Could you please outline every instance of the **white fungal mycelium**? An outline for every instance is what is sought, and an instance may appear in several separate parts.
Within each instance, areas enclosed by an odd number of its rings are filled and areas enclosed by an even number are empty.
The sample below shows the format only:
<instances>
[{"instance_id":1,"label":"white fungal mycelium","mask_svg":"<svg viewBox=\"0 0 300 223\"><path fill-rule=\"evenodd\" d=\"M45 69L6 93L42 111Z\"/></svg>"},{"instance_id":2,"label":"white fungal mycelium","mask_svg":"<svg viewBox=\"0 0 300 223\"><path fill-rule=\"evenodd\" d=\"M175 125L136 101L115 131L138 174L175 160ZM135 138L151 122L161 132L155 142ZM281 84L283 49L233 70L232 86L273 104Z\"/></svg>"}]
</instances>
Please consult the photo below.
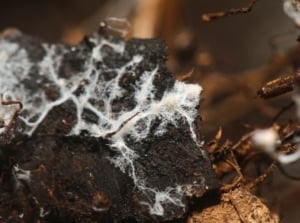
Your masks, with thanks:
<instances>
[{"instance_id":1,"label":"white fungal mycelium","mask_svg":"<svg viewBox=\"0 0 300 223\"><path fill-rule=\"evenodd\" d=\"M112 163L123 171L128 173L139 190L153 197L152 201L142 201L141 203L147 206L151 214L158 215L164 215L163 204L170 204L185 208L181 199L184 193L177 184L160 191L147 187L147 181L137 178L134 161L138 156L134 150L127 145L124 137L129 136L137 142L147 137L152 123L156 119L160 119L160 123L153 134L159 136L165 133L169 124L176 126L183 120L189 125L191 137L197 145L200 145L195 132L194 122L198 114L197 108L201 91L201 86L194 84L186 84L176 80L173 87L166 90L160 100L156 99L155 94L156 90L153 81L158 73L158 66L149 71L144 71L134 86L135 90L133 99L135 106L130 110L126 108L114 113L112 106L114 100L119 98L124 94L124 90L120 87L119 83L122 77L144 60L143 55L135 55L125 64L117 68L102 67L100 71L95 69L94 63L103 62L102 47L110 47L115 53L123 55L125 44L122 40L112 42L104 38L89 40L95 44L90 55L85 58L82 71L75 75L65 78L58 76L59 70L65 49L59 45L41 44L46 55L37 63L31 62L26 50L16 43L8 41L4 38L0 40L0 89L6 101L17 100L23 103L23 110L19 117L26 125L21 131L23 134L32 135L48 114L56 106L61 105L67 101L71 101L76 105L77 121L68 135L78 135L84 130L94 137L103 137L110 135L111 148L117 151L119 155L111 159ZM0 115L7 126L16 110L17 105L0 105ZM97 115L98 121L94 123L89 122L82 118L85 108ZM48 99L44 90L49 87L56 87L59 96L54 100ZM104 80L103 72L115 72L115 76L109 80ZM22 172L16 176L25 180L30 177ZM33 67L38 70L33 78L29 76ZM80 85L82 94L74 94ZM101 100L101 105L91 102ZM75 45L71 50L77 50ZM18 172L22 169L14 169ZM6 130L2 127L1 132Z\"/></svg>"},{"instance_id":2,"label":"white fungal mycelium","mask_svg":"<svg viewBox=\"0 0 300 223\"><path fill-rule=\"evenodd\" d=\"M28 170L21 169L17 163L13 168L12 171L12 175L14 176L16 184L16 188L18 188L23 184L25 183L26 184L30 182L31 178L31 172Z\"/></svg>"},{"instance_id":3,"label":"white fungal mycelium","mask_svg":"<svg viewBox=\"0 0 300 223\"><path fill-rule=\"evenodd\" d=\"M276 150L278 149L277 148L281 143L279 136L276 130L272 127L270 128L262 129L258 129L253 132L252 137L252 141L254 145L261 149L267 154L282 164L287 164L292 163L300 159L300 156L299 137L295 137L295 142L298 143L296 151L290 154L279 153L281 152Z\"/></svg>"},{"instance_id":4,"label":"white fungal mycelium","mask_svg":"<svg viewBox=\"0 0 300 223\"><path fill-rule=\"evenodd\" d=\"M262 129L258 129L253 132L252 137L252 142L257 146L262 149L267 153L273 156L275 153L277 145L280 143L279 136L276 130L275 129L271 127L272 128Z\"/></svg>"},{"instance_id":5,"label":"white fungal mycelium","mask_svg":"<svg viewBox=\"0 0 300 223\"><path fill-rule=\"evenodd\" d=\"M292 19L297 26L300 26L300 2L297 0L284 0L283 3L283 9L285 13L288 17Z\"/></svg>"}]
</instances>

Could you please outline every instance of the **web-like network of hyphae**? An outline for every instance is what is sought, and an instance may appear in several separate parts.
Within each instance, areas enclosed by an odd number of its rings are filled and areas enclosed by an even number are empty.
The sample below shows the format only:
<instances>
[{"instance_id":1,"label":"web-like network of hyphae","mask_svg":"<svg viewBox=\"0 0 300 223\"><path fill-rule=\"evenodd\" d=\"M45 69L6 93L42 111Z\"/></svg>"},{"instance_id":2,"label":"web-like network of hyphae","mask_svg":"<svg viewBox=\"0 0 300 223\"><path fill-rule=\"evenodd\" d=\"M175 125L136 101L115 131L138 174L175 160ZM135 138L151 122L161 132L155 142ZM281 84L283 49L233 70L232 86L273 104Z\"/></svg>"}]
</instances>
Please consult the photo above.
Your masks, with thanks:
<instances>
[{"instance_id":1,"label":"web-like network of hyphae","mask_svg":"<svg viewBox=\"0 0 300 223\"><path fill-rule=\"evenodd\" d=\"M68 78L61 78L58 74L65 48L61 47L59 56L58 52L59 45L42 44L46 54L38 64L33 64L28 57L26 50L15 43L10 42L3 39L0 43L0 88L3 101L18 100L23 103L23 112L19 115L26 127L21 130L24 134L32 135L39 125L53 108L71 100L76 105L77 121L68 135L77 135L83 130L87 131L93 137L109 137L111 148L117 151L117 156L110 159L113 164L131 177L138 189L152 199L140 202L148 207L151 214L160 215L164 214L163 204L176 205L185 208L181 200L183 193L179 184L171 186L162 191L147 187L147 180L141 180L136 174L134 162L138 157L134 150L127 145L125 138L129 136L138 142L148 136L152 122L158 119L161 124L154 130L156 135L163 135L169 124L176 126L183 120L190 126L190 133L195 142L198 143L193 123L197 115L197 107L201 90L199 85L182 83L176 80L171 89L166 89L160 101L155 98L155 86L153 82L158 70L158 66L151 71L146 71L141 74L134 86L134 98L135 106L129 110L125 108L117 112L113 111L112 107L113 101L123 96L124 90L119 84L121 78L144 59L142 55L136 55L122 67L111 70L107 67L101 71L96 71L94 64L102 61L101 48L109 47L119 54L123 54L125 46L123 41L110 42L106 39L93 39L95 46L85 60L84 69L79 73ZM0 133L4 132L18 106L14 105L0 105L0 116L4 124L1 126ZM45 94L45 90L48 86L57 88L60 96L54 100L49 100ZM83 118L83 112L87 109L97 116L96 124L87 121ZM105 69L106 72L112 71L116 74L112 79L104 80L102 73ZM33 68L37 68L38 72L34 78L29 77ZM80 94L75 93L79 87L82 89ZM69 50L76 51L76 45ZM30 90L28 86L33 86Z\"/></svg>"}]
</instances>

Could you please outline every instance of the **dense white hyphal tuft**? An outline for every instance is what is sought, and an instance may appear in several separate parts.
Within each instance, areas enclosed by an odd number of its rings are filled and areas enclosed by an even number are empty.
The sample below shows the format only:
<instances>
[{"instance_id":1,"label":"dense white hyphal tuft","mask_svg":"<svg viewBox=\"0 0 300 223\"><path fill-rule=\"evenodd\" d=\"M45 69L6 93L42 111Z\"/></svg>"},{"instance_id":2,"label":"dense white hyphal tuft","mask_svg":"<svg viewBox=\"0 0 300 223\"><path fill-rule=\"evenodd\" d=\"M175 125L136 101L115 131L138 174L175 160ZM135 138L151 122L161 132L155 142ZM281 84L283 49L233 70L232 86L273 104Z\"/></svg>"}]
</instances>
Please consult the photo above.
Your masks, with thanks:
<instances>
[{"instance_id":1,"label":"dense white hyphal tuft","mask_svg":"<svg viewBox=\"0 0 300 223\"><path fill-rule=\"evenodd\" d=\"M266 153L271 154L275 153L276 147L278 144L279 140L279 136L277 132L274 128L270 128L266 129L259 129L254 131L252 136L252 140L255 145L263 149Z\"/></svg>"},{"instance_id":2,"label":"dense white hyphal tuft","mask_svg":"<svg viewBox=\"0 0 300 223\"><path fill-rule=\"evenodd\" d=\"M135 151L125 142L128 137L137 142L147 137L150 132L151 124L158 119L160 123L153 133L158 136L163 135L167 130L168 125L178 126L183 123L189 125L191 138L200 146L193 123L197 117L198 113L197 108L201 91L201 86L194 84L186 84L176 80L173 87L165 90L159 101L155 95L156 89L153 82L158 73L158 65L150 71L145 71L141 74L134 73L134 68L144 60L143 55L135 55L125 64L118 68L111 68L103 66L100 71L95 69L95 63L103 62L102 48L108 47L118 54L124 54L125 42L111 42L106 39L90 39L95 45L91 53L85 58L82 71L65 79L58 75L60 66L63 62L63 55L67 50L61 47L58 55L58 45L43 44L42 48L46 53L40 62L36 63L31 62L25 50L14 43L1 39L0 44L0 88L12 94L13 99L21 101L23 105L23 111L19 117L25 124L24 134L32 135L50 111L56 106L61 105L67 101L72 101L76 107L77 121L68 135L78 135L84 130L94 137L109 137L111 148L115 150L118 155L110 159L112 163L123 171L128 173L139 190L153 198L148 201L140 202L149 208L151 214L158 215L164 215L163 204L170 204L184 208L181 198L184 194L183 190L178 189L178 184L160 191L147 187L147 180L137 178L134 162L138 157ZM129 73L134 76L139 74L139 78L133 86L135 95L131 98L135 103L131 109L121 108L117 112L113 110L113 102L122 97L126 92L120 85L120 79ZM8 107L0 106L0 115L7 126L16 108L16 104ZM97 117L97 121L93 122L86 121L83 117L84 110L89 110ZM45 89L55 87L58 97L50 100L45 93ZM112 78L106 80L103 73L111 72L115 74ZM81 94L75 94L80 86ZM76 51L76 46L70 49Z\"/></svg>"},{"instance_id":3,"label":"dense white hyphal tuft","mask_svg":"<svg viewBox=\"0 0 300 223\"><path fill-rule=\"evenodd\" d=\"M287 164L292 163L300 159L300 150L299 143L296 151L290 154L283 154L276 150L278 146L279 146L281 142L279 138L279 136L277 132L274 128L266 128L268 129L263 129L255 130L253 133L252 138L252 142L266 153L276 160L282 164ZM295 142L297 143L300 141L298 137L296 137Z\"/></svg>"}]
</instances>

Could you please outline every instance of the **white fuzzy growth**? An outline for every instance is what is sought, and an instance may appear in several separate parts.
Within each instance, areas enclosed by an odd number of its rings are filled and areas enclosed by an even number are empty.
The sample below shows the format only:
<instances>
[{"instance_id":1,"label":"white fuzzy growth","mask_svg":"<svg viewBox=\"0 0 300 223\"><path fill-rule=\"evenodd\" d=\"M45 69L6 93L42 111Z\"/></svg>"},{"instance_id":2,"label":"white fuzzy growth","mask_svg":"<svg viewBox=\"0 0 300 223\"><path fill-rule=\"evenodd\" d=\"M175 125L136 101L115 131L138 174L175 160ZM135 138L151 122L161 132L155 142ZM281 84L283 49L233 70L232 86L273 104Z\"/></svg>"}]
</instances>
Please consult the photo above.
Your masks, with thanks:
<instances>
[{"instance_id":1,"label":"white fuzzy growth","mask_svg":"<svg viewBox=\"0 0 300 223\"><path fill-rule=\"evenodd\" d=\"M270 155L273 158L277 160L281 163L284 164L288 164L296 161L300 159L300 147L298 143L296 151L291 154L283 154L276 151L277 146L280 145L280 142L278 133L273 128L269 128L267 129L255 130L252 136L252 142L266 153ZM299 139L296 138L296 142L299 142Z\"/></svg>"},{"instance_id":2,"label":"white fuzzy growth","mask_svg":"<svg viewBox=\"0 0 300 223\"><path fill-rule=\"evenodd\" d=\"M269 129L259 129L254 131L252 136L252 140L254 144L262 149L267 153L270 154L274 154L279 141L279 137L277 131L272 128L267 128Z\"/></svg>"},{"instance_id":3,"label":"white fuzzy growth","mask_svg":"<svg viewBox=\"0 0 300 223\"><path fill-rule=\"evenodd\" d=\"M150 132L152 122L157 119L161 122L154 132L157 136L165 134L167 125L177 126L185 123L189 126L191 136L197 145L202 144L198 140L193 123L197 117L198 113L197 109L202 89L198 84L186 84L176 80L172 89L165 91L160 101L154 98L156 90L153 81L157 74L158 66L151 71L144 71L135 85L135 93L133 99L137 104L130 110L122 109L118 112L113 112L112 105L113 101L124 95L124 90L119 84L120 80L131 68L136 66L144 59L142 55L136 55L125 65L117 69L111 70L105 67L106 71L111 71L116 73L115 77L107 81L104 80L102 73L95 70L94 63L103 61L101 50L104 46L112 48L116 53L123 54L125 46L124 42L112 43L105 39L99 40L89 39L97 45L93 50L90 57L86 60L83 71L67 79L59 78L58 71L63 57L56 55L56 46L44 44L46 55L39 64L32 64L28 58L27 52L15 44L1 39L0 44L0 89L5 89L5 92L12 92L13 98L21 101L24 107L20 117L26 125L23 134L32 135L39 125L53 108L70 100L76 105L77 121L69 135L77 135L83 130L87 131L93 137L104 137L111 133L110 140L112 149L116 150L119 155L111 159L112 163L122 171L128 173L139 190L153 198L148 201L140 202L149 207L150 213L156 215L164 215L163 204L171 204L184 208L181 199L185 192L176 189L178 185L167 188L163 191L157 191L152 188L147 188L147 181L137 178L134 162L138 157L135 151L126 144L125 138L130 137L137 142L147 137ZM38 77L33 81L40 86L33 93L22 84L28 78L27 74L32 66L39 66ZM44 89L48 86L42 80L47 78L47 82L51 83L58 89L60 96L56 101L47 100ZM17 105L0 106L0 118L4 120L6 125L11 119ZM89 123L81 117L85 108L91 111L99 118L98 123ZM26 181L30 180L30 173L15 167L16 177ZM74 94L79 86L83 86L83 93L78 96ZM104 105L100 106L91 103L91 100L101 100Z\"/></svg>"},{"instance_id":4,"label":"white fuzzy growth","mask_svg":"<svg viewBox=\"0 0 300 223\"><path fill-rule=\"evenodd\" d=\"M40 211L39 217L42 218L43 218L50 214L50 211L44 211L46 210L42 207L41 206Z\"/></svg>"},{"instance_id":5,"label":"white fuzzy growth","mask_svg":"<svg viewBox=\"0 0 300 223\"><path fill-rule=\"evenodd\" d=\"M92 205L92 210L96 212L101 212L99 213L104 212L105 212L109 209L107 208L100 208L93 206Z\"/></svg>"},{"instance_id":6,"label":"white fuzzy growth","mask_svg":"<svg viewBox=\"0 0 300 223\"><path fill-rule=\"evenodd\" d=\"M22 180L28 183L29 181L30 183L30 179L31 173L29 170L25 170L18 167L20 166L16 165L13 168L13 170L17 179L20 180Z\"/></svg>"},{"instance_id":7,"label":"white fuzzy growth","mask_svg":"<svg viewBox=\"0 0 300 223\"><path fill-rule=\"evenodd\" d=\"M286 15L294 21L297 26L300 26L300 3L296 0L284 0L283 5L283 9Z\"/></svg>"},{"instance_id":8,"label":"white fuzzy growth","mask_svg":"<svg viewBox=\"0 0 300 223\"><path fill-rule=\"evenodd\" d=\"M171 204L185 208L185 206L182 202L182 195L184 194L178 191L175 188L169 187L164 190L166 191L157 191L150 188L142 188L142 189L151 194L151 193L154 194L155 200L154 204L150 204L152 203L142 201L141 204L142 204L148 207L149 209L150 214L154 215L163 216L164 214L164 209L163 204Z\"/></svg>"},{"instance_id":9,"label":"white fuzzy growth","mask_svg":"<svg viewBox=\"0 0 300 223\"><path fill-rule=\"evenodd\" d=\"M13 165L12 173L15 179L16 186L17 190L22 184L23 183L29 183L31 179L31 172L28 170L21 169L17 163L14 167Z\"/></svg>"}]
</instances>

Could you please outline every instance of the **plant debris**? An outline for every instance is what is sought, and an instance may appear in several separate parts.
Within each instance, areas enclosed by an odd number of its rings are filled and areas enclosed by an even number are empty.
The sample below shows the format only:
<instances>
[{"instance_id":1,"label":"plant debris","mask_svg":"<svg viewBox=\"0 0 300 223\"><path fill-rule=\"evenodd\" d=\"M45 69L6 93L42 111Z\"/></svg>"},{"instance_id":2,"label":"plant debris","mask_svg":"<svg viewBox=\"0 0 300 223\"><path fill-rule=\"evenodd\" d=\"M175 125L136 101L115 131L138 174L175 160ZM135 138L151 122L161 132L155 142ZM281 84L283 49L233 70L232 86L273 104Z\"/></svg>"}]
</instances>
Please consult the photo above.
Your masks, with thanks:
<instances>
[{"instance_id":1,"label":"plant debris","mask_svg":"<svg viewBox=\"0 0 300 223\"><path fill-rule=\"evenodd\" d=\"M262 203L260 199L251 193L248 188L244 187L239 187L227 193L223 193L221 198L221 202L217 205L213 205L197 213L194 213L192 217L191 216L188 222L189 223L205 222L216 223L222 222L225 223L241 223L239 222L248 223L255 223L259 222L270 223L278 223L279 219L277 215L270 212L266 205Z\"/></svg>"}]
</instances>

